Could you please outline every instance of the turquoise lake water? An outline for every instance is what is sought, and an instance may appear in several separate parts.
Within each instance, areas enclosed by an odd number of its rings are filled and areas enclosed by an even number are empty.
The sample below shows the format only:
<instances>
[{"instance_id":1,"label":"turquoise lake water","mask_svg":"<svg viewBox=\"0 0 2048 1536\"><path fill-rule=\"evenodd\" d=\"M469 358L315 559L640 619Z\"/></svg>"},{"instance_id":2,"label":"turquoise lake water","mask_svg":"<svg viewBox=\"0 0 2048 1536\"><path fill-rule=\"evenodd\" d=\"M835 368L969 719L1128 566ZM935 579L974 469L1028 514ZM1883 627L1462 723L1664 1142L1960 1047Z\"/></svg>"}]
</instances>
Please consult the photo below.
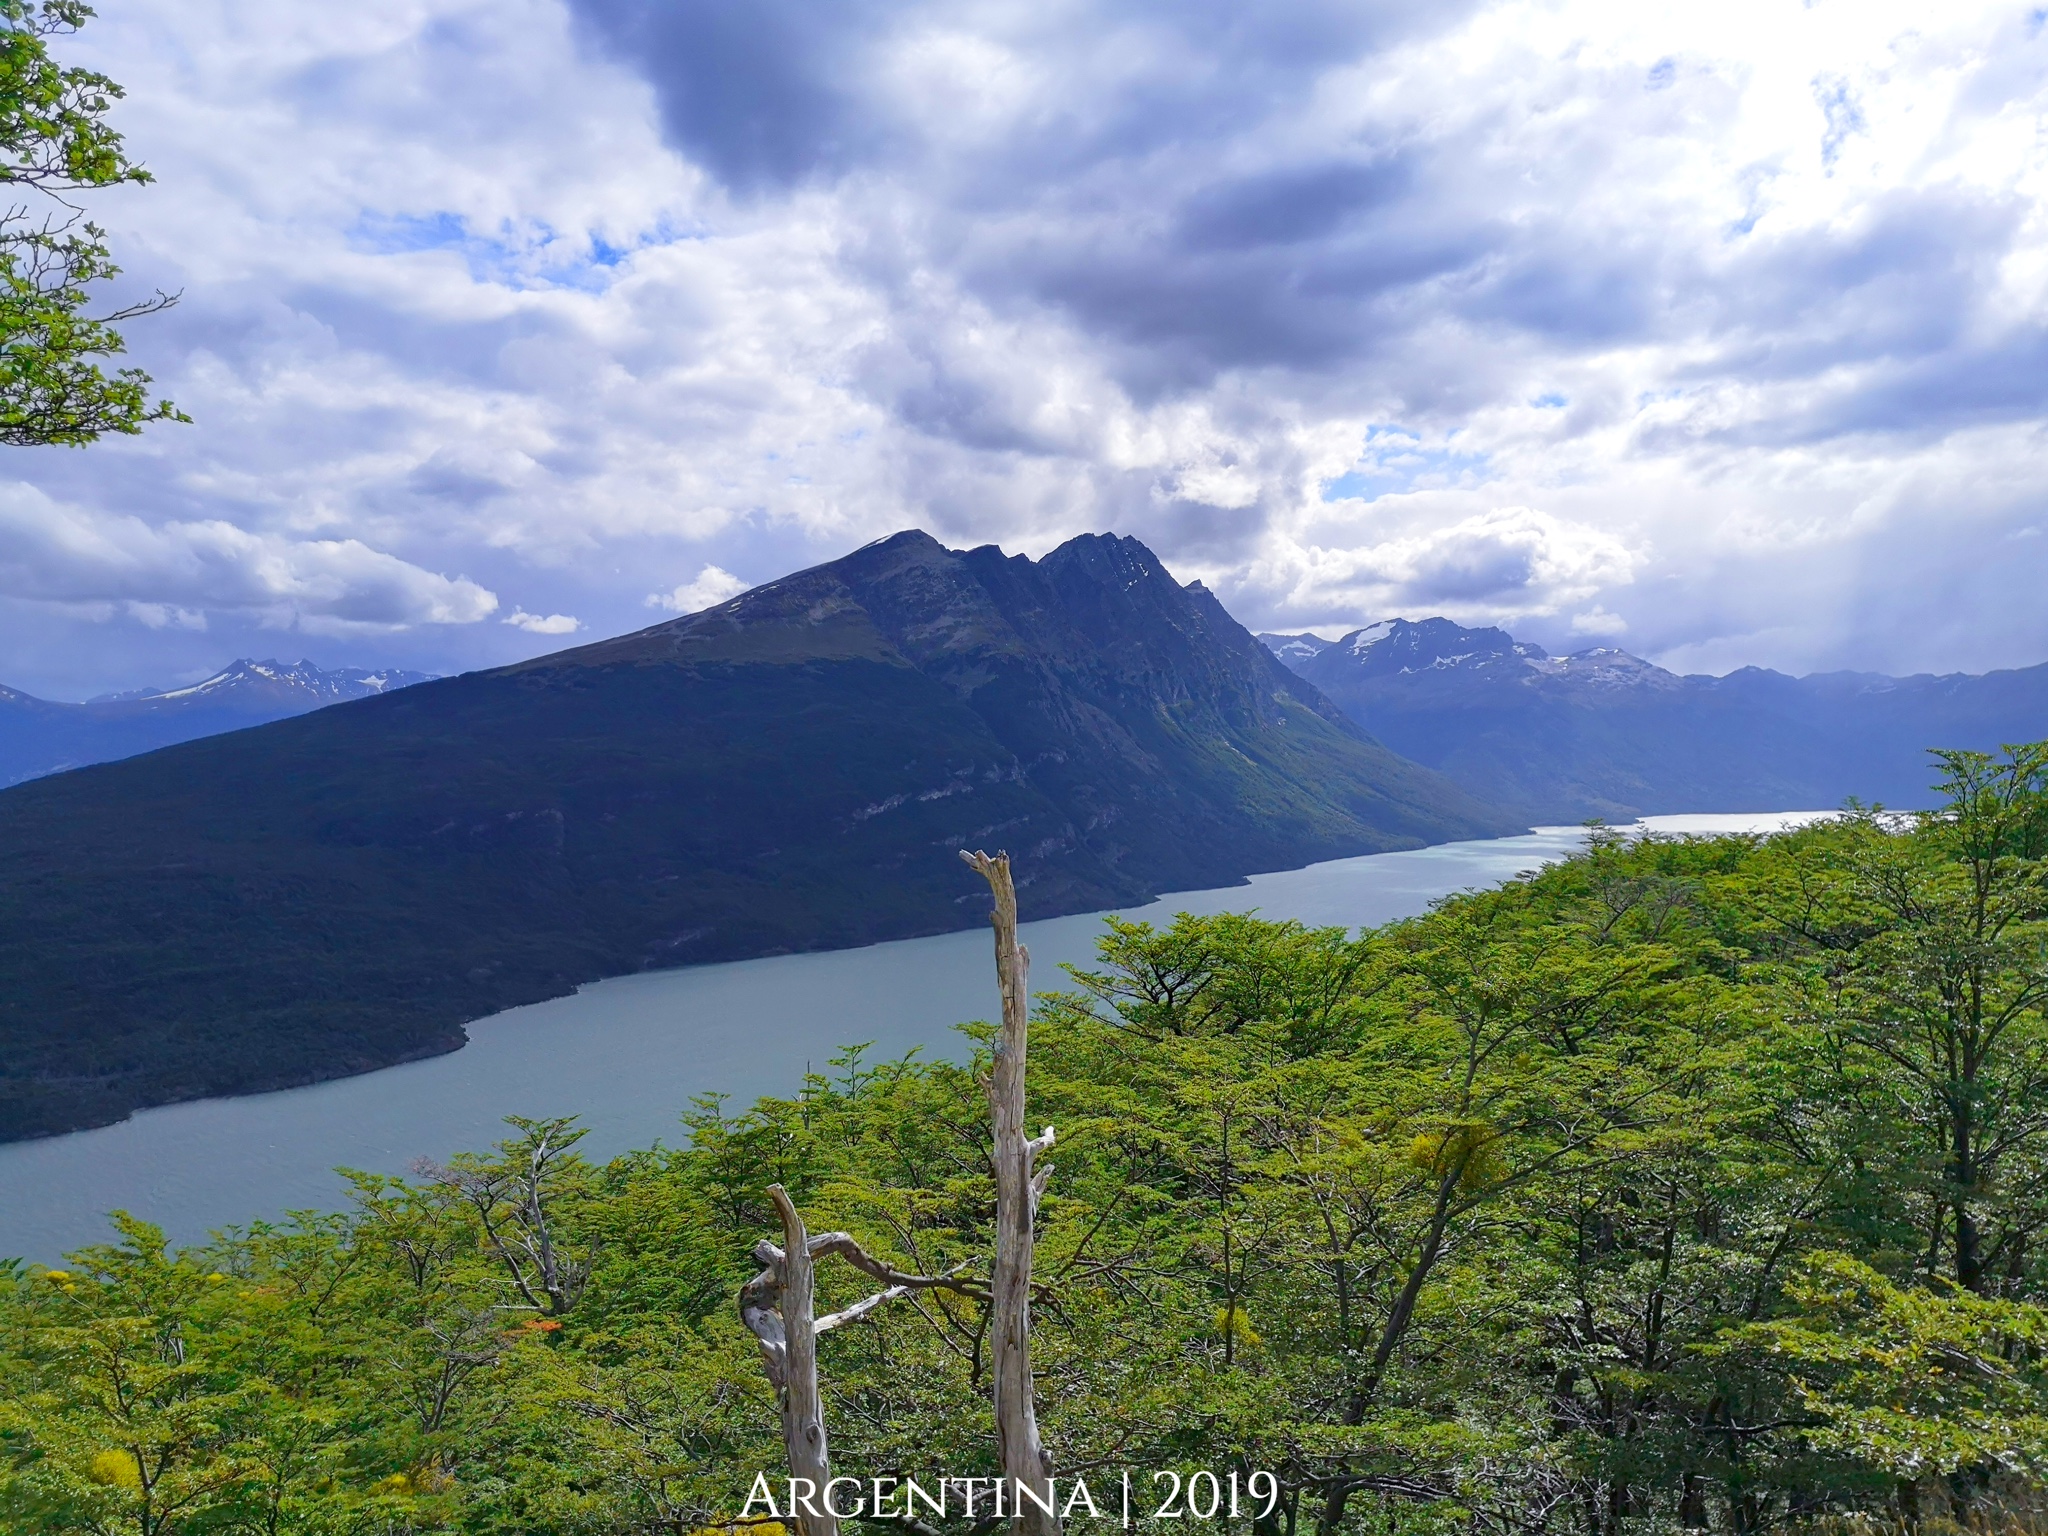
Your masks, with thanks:
<instances>
[{"instance_id":1,"label":"turquoise lake water","mask_svg":"<svg viewBox=\"0 0 2048 1536\"><path fill-rule=\"evenodd\" d=\"M871 1061L921 1047L927 1054L962 1055L954 1024L993 1015L998 1005L987 929L864 947L643 974L594 983L567 997L510 1010L469 1025L470 1045L446 1056L301 1089L149 1109L116 1126L0 1147L0 1253L54 1262L65 1251L107 1236L104 1212L123 1208L190 1242L223 1225L344 1203L336 1166L402 1174L417 1157L438 1159L501 1139L504 1116L579 1115L591 1131L583 1148L596 1158L682 1136L678 1118L694 1095L720 1091L743 1105L762 1095L787 1093L849 1043L872 1042ZM1417 913L1438 896L1495 883L1573 851L1583 835L1579 828L1546 828L1521 836L1340 860L1252 878L1246 885L1173 895L1123 914L1163 923L1179 912L1247 911L1319 925L1370 926ZM1024 924L1036 991L1064 985L1060 964L1092 961L1101 913ZM1769 830L1825 813L1655 817L1642 824L1659 833Z\"/></svg>"}]
</instances>

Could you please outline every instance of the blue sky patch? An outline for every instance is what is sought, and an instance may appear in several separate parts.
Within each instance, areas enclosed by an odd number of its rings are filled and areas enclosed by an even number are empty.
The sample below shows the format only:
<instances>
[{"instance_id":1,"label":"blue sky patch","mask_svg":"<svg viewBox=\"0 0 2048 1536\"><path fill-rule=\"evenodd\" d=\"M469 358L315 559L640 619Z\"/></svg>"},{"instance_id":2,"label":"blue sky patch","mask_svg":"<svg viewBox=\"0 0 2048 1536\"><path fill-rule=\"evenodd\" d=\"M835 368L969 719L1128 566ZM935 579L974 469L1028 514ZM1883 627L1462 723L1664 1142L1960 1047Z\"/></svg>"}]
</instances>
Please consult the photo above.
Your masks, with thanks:
<instances>
[{"instance_id":1,"label":"blue sky patch","mask_svg":"<svg viewBox=\"0 0 2048 1536\"><path fill-rule=\"evenodd\" d=\"M1482 477L1489 466L1487 454L1463 451L1449 445L1455 432L1439 446L1427 446L1418 432L1396 425L1369 426L1360 462L1347 472L1323 483L1320 498L1326 502L1361 500L1369 503L1383 496L1471 483Z\"/></svg>"},{"instance_id":2,"label":"blue sky patch","mask_svg":"<svg viewBox=\"0 0 2048 1536\"><path fill-rule=\"evenodd\" d=\"M466 225L459 215L445 211L426 215L380 215L365 213L351 232L353 245L380 254L396 254L443 248L461 244L467 237Z\"/></svg>"},{"instance_id":3,"label":"blue sky patch","mask_svg":"<svg viewBox=\"0 0 2048 1536\"><path fill-rule=\"evenodd\" d=\"M559 287L601 292L615 278L617 269L639 246L615 245L597 234L567 234L537 220L515 227L507 223L489 235L472 228L461 215L446 210L424 215L363 213L349 232L350 243L359 250L381 255L398 255L440 250L459 252L473 280L521 290Z\"/></svg>"}]
</instances>

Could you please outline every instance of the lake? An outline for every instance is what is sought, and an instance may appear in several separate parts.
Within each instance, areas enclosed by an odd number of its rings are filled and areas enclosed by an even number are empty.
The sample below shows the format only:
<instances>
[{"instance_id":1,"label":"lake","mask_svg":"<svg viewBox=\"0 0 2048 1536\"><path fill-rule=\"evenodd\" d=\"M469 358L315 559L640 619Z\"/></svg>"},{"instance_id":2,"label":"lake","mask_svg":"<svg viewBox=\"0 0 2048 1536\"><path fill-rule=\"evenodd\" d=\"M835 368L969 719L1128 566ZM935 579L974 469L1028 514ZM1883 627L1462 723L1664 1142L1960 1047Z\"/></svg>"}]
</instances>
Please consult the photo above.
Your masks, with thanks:
<instances>
[{"instance_id":1,"label":"lake","mask_svg":"<svg viewBox=\"0 0 2048 1536\"><path fill-rule=\"evenodd\" d=\"M123 1208L190 1242L223 1225L344 1203L336 1166L403 1174L415 1159L487 1147L504 1135L503 1116L578 1115L591 1131L582 1148L596 1159L681 1136L679 1117L693 1096L719 1091L742 1106L765 1094L787 1094L849 1043L873 1042L870 1061L920 1048L928 1055L964 1056L954 1024L998 1011L990 933L979 929L859 948L641 974L591 984L566 997L510 1010L468 1025L470 1044L456 1053L312 1087L149 1109L115 1126L0 1147L0 1253L54 1262L66 1251L108 1236L104 1212ZM1420 912L1436 897L1497 882L1570 853L1584 836L1574 827L1540 829L1522 836L1339 860L1251 878L1247 885L1173 895L1123 914L1165 924L1178 912L1247 911L1319 925L1371 926ZM1036 991L1065 985L1061 964L1092 962L1102 913L1024 924ZM1640 825L1664 834L1772 830L1827 813L1652 817Z\"/></svg>"}]
</instances>

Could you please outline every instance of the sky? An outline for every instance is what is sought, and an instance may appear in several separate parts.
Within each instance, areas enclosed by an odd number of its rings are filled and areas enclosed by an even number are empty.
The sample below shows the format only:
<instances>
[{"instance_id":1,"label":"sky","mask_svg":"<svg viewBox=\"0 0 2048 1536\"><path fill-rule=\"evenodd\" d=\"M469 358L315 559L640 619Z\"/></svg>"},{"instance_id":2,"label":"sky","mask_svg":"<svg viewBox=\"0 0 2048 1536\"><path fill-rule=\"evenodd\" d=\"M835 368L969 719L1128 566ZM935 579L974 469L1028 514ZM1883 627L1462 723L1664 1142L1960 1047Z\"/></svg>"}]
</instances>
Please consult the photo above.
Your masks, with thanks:
<instances>
[{"instance_id":1,"label":"sky","mask_svg":"<svg viewBox=\"0 0 2048 1536\"><path fill-rule=\"evenodd\" d=\"M1336 633L1393 615L1497 623L1557 651L1615 644L1680 670L1976 671L2048 659L2048 8L1855 0L1718 0L1717 4L1175 0L111 0L61 51L127 87L114 121L156 181L91 201L125 270L108 300L178 292L176 308L128 326L132 359L194 419L88 448L0 449L0 681L55 699L198 679L236 655L459 672L642 627L907 527L1036 555L1083 531L1135 535L1255 629Z\"/></svg>"}]
</instances>

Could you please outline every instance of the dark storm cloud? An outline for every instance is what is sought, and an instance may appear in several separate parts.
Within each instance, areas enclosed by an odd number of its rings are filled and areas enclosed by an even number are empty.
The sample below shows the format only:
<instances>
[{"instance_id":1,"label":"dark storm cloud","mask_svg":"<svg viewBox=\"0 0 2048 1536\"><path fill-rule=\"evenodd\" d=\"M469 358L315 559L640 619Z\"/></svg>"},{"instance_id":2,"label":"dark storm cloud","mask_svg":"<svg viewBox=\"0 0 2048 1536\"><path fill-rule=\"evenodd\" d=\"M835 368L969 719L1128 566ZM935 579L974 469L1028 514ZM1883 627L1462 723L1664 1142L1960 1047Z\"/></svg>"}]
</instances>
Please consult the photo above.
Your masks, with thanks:
<instances>
[{"instance_id":1,"label":"dark storm cloud","mask_svg":"<svg viewBox=\"0 0 2048 1536\"><path fill-rule=\"evenodd\" d=\"M1847 225L1703 249L1640 209L1622 164L1637 139L1682 138L1726 104L1721 82L1663 57L1646 71L1597 70L1574 82L1595 108L1581 129L1550 126L1551 143L1529 142L1527 120L1501 111L1361 118L1335 132L1303 114L1337 75L1464 22L1471 6L1166 4L1113 0L1034 9L878 0L836 4L707 0L570 0L587 31L653 84L673 143L737 194L756 197L804 184L836 186L858 225L846 254L878 288L904 290L936 271L1000 315L1060 314L1099 348L1098 362L1140 402L1206 388L1230 370L1277 369L1322 379L1395 357L1413 333L1452 321L1481 336L1579 352L1689 338L1784 377L1811 376L1863 355L1915 356L1946 345L1962 325L2014 211L1964 189L1907 194ZM975 36L1023 61L1033 75L1030 101L987 140L923 119L889 71L905 40L937 29ZM1032 433L996 418L984 393L931 367L921 382L886 394L912 424L978 449L1028 446ZM1854 88L1833 76L1813 85L1830 170L1867 125ZM1436 370L1407 375L1390 363L1381 388L1417 407L1471 396Z\"/></svg>"},{"instance_id":2,"label":"dark storm cloud","mask_svg":"<svg viewBox=\"0 0 2048 1536\"><path fill-rule=\"evenodd\" d=\"M1330 65L1423 28L1450 24L1472 7L1468 2L1430 8L1339 0L1278 0L1252 7L1226 0L1123 0L1029 11L924 0L570 0L571 8L603 44L639 66L656 88L674 142L736 190L754 192L848 171L906 150L894 105L870 74L884 44L910 27L937 24L989 30L1042 57L1081 64L1097 48L1130 49L1137 65L1114 98L1066 101L1000 159L1009 170L1070 175L1080 165L1198 139L1229 137L1268 113L1277 100Z\"/></svg>"},{"instance_id":3,"label":"dark storm cloud","mask_svg":"<svg viewBox=\"0 0 2048 1536\"><path fill-rule=\"evenodd\" d=\"M850 5L571 0L591 31L654 83L673 142L737 193L751 195L821 179L866 178L845 194L857 200L907 197L915 250L886 250L897 229L858 245L880 281L935 261L996 307L1049 306L1124 350L1118 376L1140 392L1199 386L1227 367L1329 367L1371 345L1380 295L1470 264L1485 248L1464 214L1448 218L1415 191L1424 167L1398 145L1355 144L1334 155L1326 145L1277 154L1260 143L1270 124L1297 111L1321 77L1408 36L1455 25L1471 7L1300 3L1264 5L1107 3L1049 8L1043 14L874 0ZM974 29L1026 57L1047 84L1001 139L964 150L869 76L903 34L931 25ZM920 421L974 421L974 414L919 397Z\"/></svg>"},{"instance_id":4,"label":"dark storm cloud","mask_svg":"<svg viewBox=\"0 0 2048 1536\"><path fill-rule=\"evenodd\" d=\"M1516 592L1529 586L1536 574L1534 553L1528 548L1497 540L1461 540L1432 554L1405 586L1409 600L1422 604L1458 603Z\"/></svg>"},{"instance_id":5,"label":"dark storm cloud","mask_svg":"<svg viewBox=\"0 0 2048 1536\"><path fill-rule=\"evenodd\" d=\"M678 144L737 191L788 186L812 175L843 170L879 148L886 134L861 96L862 45L901 8L884 0L834 0L825 4L795 0L689 0L681 4L646 0L575 0L575 9L595 33L623 55L640 61L658 87L666 126Z\"/></svg>"},{"instance_id":6,"label":"dark storm cloud","mask_svg":"<svg viewBox=\"0 0 2048 1536\"><path fill-rule=\"evenodd\" d=\"M1175 244L1184 251L1238 250L1269 245L1293 245L1325 239L1371 210L1385 206L1411 187L1412 167L1395 159L1378 162L1348 162L1284 167L1266 174L1240 177L1199 189L1179 210Z\"/></svg>"},{"instance_id":7,"label":"dark storm cloud","mask_svg":"<svg viewBox=\"0 0 2048 1536\"><path fill-rule=\"evenodd\" d=\"M1056 306L1089 334L1118 346L1119 378L1142 394L1200 387L1226 369L1275 367L1313 372L1342 365L1374 350L1411 323L1403 299L1417 286L1471 272L1500 236L1481 219L1441 209L1416 191L1417 167L1410 159L1391 157L1346 163L1285 164L1205 182L1200 163L1177 167L1189 189L1161 218L1069 209L1062 221L1005 251L973 251L969 269L979 292L1001 299L1028 299Z\"/></svg>"},{"instance_id":8,"label":"dark storm cloud","mask_svg":"<svg viewBox=\"0 0 2048 1536\"><path fill-rule=\"evenodd\" d=\"M1935 440L1965 428L2041 419L2048 414L2048 329L2031 327L2001 335L1993 346L1960 341L1953 346L1879 355L1835 388L1822 385L1778 415L1707 434L1712 440L1737 447L1809 446L1848 436L1882 438L1900 446ZM1646 446L1670 446L1688 435L1681 429L1643 433Z\"/></svg>"}]
</instances>

